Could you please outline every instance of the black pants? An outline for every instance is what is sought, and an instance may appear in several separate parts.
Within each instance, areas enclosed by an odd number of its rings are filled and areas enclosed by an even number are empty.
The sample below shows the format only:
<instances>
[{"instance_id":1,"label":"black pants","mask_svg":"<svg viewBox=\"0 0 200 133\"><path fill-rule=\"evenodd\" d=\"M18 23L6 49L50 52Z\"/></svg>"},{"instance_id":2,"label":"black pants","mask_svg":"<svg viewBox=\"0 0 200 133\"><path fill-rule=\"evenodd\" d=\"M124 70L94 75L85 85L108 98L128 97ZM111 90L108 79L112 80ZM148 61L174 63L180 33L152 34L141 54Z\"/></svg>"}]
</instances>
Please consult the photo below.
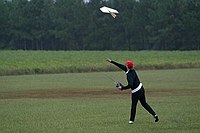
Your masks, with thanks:
<instances>
[{"instance_id":1,"label":"black pants","mask_svg":"<svg viewBox=\"0 0 200 133\"><path fill-rule=\"evenodd\" d=\"M136 108L138 101L139 100L141 104L150 114L154 116L156 115L152 108L147 104L145 96L145 91L142 85L142 88L138 91L134 93L132 93L132 101L131 112L130 121L134 121L136 112Z\"/></svg>"}]
</instances>

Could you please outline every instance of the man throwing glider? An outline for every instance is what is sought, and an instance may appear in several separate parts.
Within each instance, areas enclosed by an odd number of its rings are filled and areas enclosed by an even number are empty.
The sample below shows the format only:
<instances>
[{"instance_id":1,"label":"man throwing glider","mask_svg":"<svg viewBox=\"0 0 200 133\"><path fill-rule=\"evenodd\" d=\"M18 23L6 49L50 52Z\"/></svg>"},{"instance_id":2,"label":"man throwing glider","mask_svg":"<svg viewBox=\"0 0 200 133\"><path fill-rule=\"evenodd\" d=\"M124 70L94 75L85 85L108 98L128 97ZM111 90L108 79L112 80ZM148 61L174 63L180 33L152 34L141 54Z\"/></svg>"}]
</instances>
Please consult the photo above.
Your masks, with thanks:
<instances>
[{"instance_id":1,"label":"man throwing glider","mask_svg":"<svg viewBox=\"0 0 200 133\"><path fill-rule=\"evenodd\" d=\"M131 61L127 60L125 65L120 64L114 61L109 58L107 58L106 61L115 65L124 71L125 71L126 75L127 75L127 79L128 85L125 86L120 83L115 86L121 90L131 89L132 95L132 100L131 113L130 117L129 124L133 124L135 119L136 109L136 108L138 101L139 100L143 107L152 115L155 120L155 122L158 122L159 120L158 116L151 107L147 104L145 96L145 91L143 86L139 79L135 70L134 69L134 63Z\"/></svg>"}]
</instances>

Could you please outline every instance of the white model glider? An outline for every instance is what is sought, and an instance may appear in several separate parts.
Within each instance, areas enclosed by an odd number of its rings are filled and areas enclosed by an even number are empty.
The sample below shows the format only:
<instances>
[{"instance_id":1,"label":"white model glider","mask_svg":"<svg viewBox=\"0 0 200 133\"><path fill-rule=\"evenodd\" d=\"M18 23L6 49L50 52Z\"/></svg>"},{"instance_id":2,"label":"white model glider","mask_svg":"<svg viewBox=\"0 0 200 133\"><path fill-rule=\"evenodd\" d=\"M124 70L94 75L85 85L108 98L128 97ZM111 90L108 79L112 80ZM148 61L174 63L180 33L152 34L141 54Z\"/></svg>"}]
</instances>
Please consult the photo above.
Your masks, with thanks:
<instances>
[{"instance_id":1,"label":"white model glider","mask_svg":"<svg viewBox=\"0 0 200 133\"><path fill-rule=\"evenodd\" d=\"M100 10L104 13L110 13L114 19L117 15L116 14L120 13L115 9L110 8L105 6L101 7Z\"/></svg>"}]
</instances>

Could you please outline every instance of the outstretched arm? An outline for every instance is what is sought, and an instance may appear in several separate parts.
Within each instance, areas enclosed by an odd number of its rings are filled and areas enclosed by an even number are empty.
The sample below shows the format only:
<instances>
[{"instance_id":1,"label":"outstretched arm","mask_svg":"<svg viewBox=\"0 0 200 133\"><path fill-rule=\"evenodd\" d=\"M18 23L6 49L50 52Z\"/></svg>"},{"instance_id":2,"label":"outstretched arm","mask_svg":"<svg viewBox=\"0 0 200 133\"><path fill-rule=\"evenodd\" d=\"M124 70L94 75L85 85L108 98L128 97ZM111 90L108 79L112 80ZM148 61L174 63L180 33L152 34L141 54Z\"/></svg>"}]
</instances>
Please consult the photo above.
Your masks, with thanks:
<instances>
[{"instance_id":1,"label":"outstretched arm","mask_svg":"<svg viewBox=\"0 0 200 133\"><path fill-rule=\"evenodd\" d=\"M124 65L118 63L114 61L109 58L107 58L106 61L108 61L108 62L113 64L120 68L121 69L126 72L127 71L127 67Z\"/></svg>"}]
</instances>

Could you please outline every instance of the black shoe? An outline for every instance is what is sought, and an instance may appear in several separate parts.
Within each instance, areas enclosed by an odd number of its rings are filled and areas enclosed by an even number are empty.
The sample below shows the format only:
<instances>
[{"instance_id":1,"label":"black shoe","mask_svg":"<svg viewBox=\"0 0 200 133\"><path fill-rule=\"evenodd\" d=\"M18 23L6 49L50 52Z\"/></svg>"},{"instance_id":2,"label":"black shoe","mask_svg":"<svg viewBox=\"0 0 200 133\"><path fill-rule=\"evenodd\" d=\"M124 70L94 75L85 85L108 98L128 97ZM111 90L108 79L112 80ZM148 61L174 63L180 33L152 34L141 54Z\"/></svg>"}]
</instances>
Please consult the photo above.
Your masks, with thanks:
<instances>
[{"instance_id":1,"label":"black shoe","mask_svg":"<svg viewBox=\"0 0 200 133\"><path fill-rule=\"evenodd\" d=\"M156 115L154 116L155 122L158 122L159 120L158 116Z\"/></svg>"}]
</instances>

